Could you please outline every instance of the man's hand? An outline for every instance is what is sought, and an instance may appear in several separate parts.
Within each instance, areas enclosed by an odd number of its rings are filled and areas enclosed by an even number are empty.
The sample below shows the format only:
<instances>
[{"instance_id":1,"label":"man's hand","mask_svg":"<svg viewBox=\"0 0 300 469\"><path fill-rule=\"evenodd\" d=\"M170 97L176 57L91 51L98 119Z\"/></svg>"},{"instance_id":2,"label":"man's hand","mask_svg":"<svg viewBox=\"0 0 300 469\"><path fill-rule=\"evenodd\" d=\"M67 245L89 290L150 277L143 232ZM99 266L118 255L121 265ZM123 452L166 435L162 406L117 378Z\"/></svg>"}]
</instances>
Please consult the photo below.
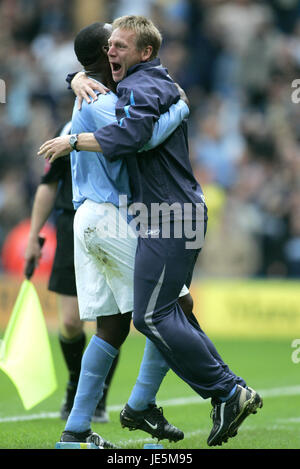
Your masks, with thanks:
<instances>
[{"instance_id":1,"label":"man's hand","mask_svg":"<svg viewBox=\"0 0 300 469\"><path fill-rule=\"evenodd\" d=\"M179 83L175 83L176 87L177 87L180 94L180 98L187 104L188 107L189 105L189 101L184 90L177 84Z\"/></svg>"},{"instance_id":2,"label":"man's hand","mask_svg":"<svg viewBox=\"0 0 300 469\"><path fill-rule=\"evenodd\" d=\"M74 77L71 82L71 86L75 94L78 98L78 109L81 109L83 98L88 104L92 102L91 97L94 103L98 98L95 92L96 90L102 94L105 94L110 91L110 90L86 75L85 72L78 72Z\"/></svg>"},{"instance_id":3,"label":"man's hand","mask_svg":"<svg viewBox=\"0 0 300 469\"><path fill-rule=\"evenodd\" d=\"M67 155L73 150L69 142L70 136L65 134L64 136L60 136L53 139L47 141L41 145L38 152L38 156L43 156L46 160L47 158L51 164L58 158Z\"/></svg>"},{"instance_id":4,"label":"man's hand","mask_svg":"<svg viewBox=\"0 0 300 469\"><path fill-rule=\"evenodd\" d=\"M38 237L36 238L29 238L28 245L27 245L24 257L25 261L25 265L24 269L25 277L30 267L30 265L33 261L33 270L38 266L40 258L41 258L42 254L41 243L40 244L39 239Z\"/></svg>"}]
</instances>

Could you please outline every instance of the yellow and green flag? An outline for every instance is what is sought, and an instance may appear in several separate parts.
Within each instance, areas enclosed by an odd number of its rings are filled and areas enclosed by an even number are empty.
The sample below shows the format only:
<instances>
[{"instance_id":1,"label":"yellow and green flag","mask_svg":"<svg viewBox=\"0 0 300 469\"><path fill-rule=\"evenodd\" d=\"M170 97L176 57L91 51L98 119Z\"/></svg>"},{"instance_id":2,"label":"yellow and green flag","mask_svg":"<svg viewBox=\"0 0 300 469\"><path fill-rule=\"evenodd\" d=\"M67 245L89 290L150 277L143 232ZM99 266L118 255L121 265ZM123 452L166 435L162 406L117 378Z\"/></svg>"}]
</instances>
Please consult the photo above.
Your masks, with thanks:
<instances>
[{"instance_id":1,"label":"yellow and green flag","mask_svg":"<svg viewBox=\"0 0 300 469\"><path fill-rule=\"evenodd\" d=\"M36 290L32 282L26 279L22 283L21 288L14 306L12 314L4 335L0 350L0 367L9 377L15 385L26 410L32 408L53 393L57 388L57 382L53 359L47 330L42 310Z\"/></svg>"}]
</instances>

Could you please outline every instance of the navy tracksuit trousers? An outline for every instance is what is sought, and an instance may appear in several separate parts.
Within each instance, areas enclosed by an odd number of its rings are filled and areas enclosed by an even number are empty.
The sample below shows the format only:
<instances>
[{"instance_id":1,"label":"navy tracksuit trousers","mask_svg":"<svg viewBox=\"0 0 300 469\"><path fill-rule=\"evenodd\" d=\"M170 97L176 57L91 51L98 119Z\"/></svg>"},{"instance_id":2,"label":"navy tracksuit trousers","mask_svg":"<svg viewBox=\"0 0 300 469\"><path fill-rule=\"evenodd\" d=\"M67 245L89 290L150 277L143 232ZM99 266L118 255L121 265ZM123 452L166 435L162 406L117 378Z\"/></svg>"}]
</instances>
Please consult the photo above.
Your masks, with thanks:
<instances>
[{"instance_id":1,"label":"navy tracksuit trousers","mask_svg":"<svg viewBox=\"0 0 300 469\"><path fill-rule=\"evenodd\" d=\"M223 361L213 344L200 327L196 320L190 322L183 312L177 300L183 285L190 286L194 266L200 250L186 249L186 241L185 237L168 239L160 238L143 238L139 237L135 262L134 285L134 309L133 320L135 328L148 337L158 348L172 370L203 398L216 398L226 396L232 389L235 384L247 385L242 378L236 376Z\"/></svg>"}]
</instances>

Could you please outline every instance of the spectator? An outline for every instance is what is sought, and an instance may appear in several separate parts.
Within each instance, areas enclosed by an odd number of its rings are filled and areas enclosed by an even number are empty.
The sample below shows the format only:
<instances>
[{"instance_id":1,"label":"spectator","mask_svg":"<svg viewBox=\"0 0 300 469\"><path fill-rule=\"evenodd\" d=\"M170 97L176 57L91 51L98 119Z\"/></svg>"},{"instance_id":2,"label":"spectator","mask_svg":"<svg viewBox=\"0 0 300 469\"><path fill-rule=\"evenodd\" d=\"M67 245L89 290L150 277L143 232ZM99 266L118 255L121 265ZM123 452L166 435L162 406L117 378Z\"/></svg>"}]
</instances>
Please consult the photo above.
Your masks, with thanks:
<instances>
[{"instance_id":1,"label":"spectator","mask_svg":"<svg viewBox=\"0 0 300 469\"><path fill-rule=\"evenodd\" d=\"M227 223L239 223L241 239L235 246L246 246L243 251L253 263L242 261L234 268L240 275L287 276L300 276L297 248L298 231L296 216L300 209L300 198L293 195L299 192L299 167L297 163L300 139L299 121L300 106L291 101L291 83L300 76L300 9L298 0L264 2L257 0L152 0L142 2L117 0L102 1L105 12L101 12L110 21L125 12L150 16L159 27L164 37L161 58L171 75L185 90L190 101L189 135L194 172L209 194L214 190L219 191L225 199L218 211L220 222L211 242L221 246L222 236L231 234ZM34 191L43 170L38 160L33 156L41 143L51 136L57 127L69 118L69 104L73 97L65 84L65 73L80 69L71 46L76 33L76 7L66 0L1 0L0 5L0 77L6 84L6 104L0 104L0 250L6 233L30 212ZM214 264L206 260L207 269ZM286 204L286 197L294 202ZM202 275L206 271L199 265ZM100 12L95 10L95 20Z\"/></svg>"}]
</instances>

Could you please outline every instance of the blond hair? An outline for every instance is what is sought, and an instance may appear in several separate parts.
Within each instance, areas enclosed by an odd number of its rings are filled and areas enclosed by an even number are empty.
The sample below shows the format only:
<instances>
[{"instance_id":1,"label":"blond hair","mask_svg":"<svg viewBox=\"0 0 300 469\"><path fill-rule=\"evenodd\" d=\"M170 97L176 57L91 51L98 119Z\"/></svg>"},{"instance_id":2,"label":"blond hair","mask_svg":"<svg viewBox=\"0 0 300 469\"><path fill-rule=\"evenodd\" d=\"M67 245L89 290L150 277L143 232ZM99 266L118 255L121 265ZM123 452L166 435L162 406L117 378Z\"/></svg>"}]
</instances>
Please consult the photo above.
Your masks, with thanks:
<instances>
[{"instance_id":1,"label":"blond hair","mask_svg":"<svg viewBox=\"0 0 300 469\"><path fill-rule=\"evenodd\" d=\"M118 28L126 30L134 31L136 34L136 46L138 50L141 50L148 46L152 46L152 53L150 59L155 58L158 54L162 41L162 35L152 21L143 16L132 15L128 15L117 18L112 25L113 30Z\"/></svg>"}]
</instances>

